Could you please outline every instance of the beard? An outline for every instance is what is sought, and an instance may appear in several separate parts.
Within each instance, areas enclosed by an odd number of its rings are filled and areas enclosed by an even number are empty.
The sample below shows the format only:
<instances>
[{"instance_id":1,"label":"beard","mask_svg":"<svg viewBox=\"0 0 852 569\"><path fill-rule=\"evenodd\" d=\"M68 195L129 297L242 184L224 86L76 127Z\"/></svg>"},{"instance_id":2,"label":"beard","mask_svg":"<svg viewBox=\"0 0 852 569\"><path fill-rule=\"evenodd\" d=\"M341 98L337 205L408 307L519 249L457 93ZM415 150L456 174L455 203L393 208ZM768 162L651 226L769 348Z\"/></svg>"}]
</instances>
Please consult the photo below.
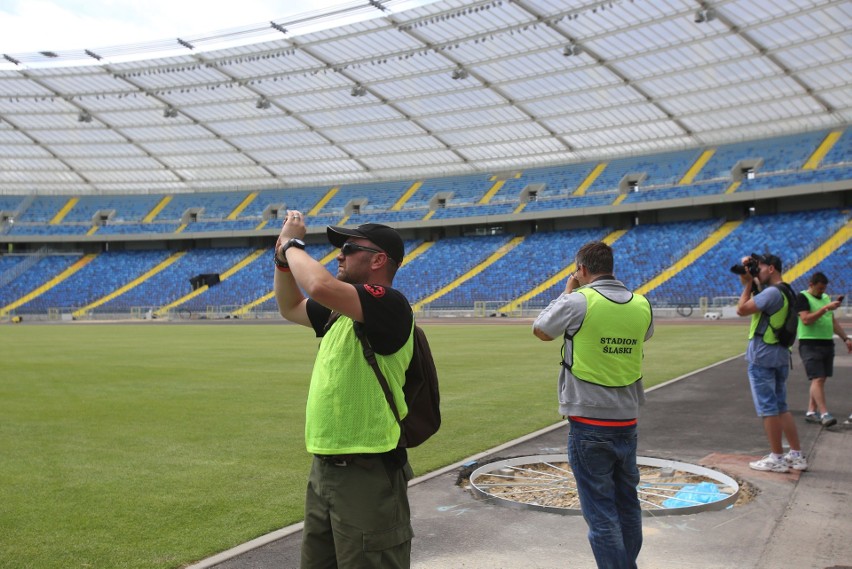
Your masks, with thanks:
<instances>
[{"instance_id":1,"label":"beard","mask_svg":"<svg viewBox=\"0 0 852 569\"><path fill-rule=\"evenodd\" d=\"M354 275L344 267L338 267L338 271L336 276L337 280L351 284L360 284L367 281L357 279L357 275Z\"/></svg>"}]
</instances>

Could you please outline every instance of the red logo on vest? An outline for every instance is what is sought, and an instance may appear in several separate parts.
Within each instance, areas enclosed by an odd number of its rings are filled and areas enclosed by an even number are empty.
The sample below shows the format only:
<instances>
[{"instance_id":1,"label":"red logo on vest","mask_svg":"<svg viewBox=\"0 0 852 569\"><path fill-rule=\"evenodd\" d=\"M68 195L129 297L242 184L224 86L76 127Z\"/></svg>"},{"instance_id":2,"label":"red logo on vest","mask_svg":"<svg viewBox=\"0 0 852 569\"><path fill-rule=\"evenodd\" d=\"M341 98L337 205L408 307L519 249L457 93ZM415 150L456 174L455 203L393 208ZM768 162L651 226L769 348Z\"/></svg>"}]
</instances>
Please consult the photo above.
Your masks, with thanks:
<instances>
[{"instance_id":1,"label":"red logo on vest","mask_svg":"<svg viewBox=\"0 0 852 569\"><path fill-rule=\"evenodd\" d=\"M382 286L378 285L372 285L366 284L368 285L364 285L365 290L374 297L379 298L383 297L386 293L386 289Z\"/></svg>"}]
</instances>

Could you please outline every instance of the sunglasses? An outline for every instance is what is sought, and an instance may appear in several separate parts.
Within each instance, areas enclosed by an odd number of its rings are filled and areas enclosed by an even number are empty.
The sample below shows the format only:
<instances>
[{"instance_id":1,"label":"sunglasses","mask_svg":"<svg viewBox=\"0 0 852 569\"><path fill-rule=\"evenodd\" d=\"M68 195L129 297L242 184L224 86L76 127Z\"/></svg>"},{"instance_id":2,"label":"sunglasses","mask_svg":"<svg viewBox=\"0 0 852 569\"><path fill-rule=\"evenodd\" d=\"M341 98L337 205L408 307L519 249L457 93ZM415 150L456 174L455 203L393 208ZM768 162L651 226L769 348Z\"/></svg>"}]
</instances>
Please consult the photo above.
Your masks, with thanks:
<instances>
[{"instance_id":1,"label":"sunglasses","mask_svg":"<svg viewBox=\"0 0 852 569\"><path fill-rule=\"evenodd\" d=\"M358 251L366 251L374 253L385 253L384 251L377 249L359 245L351 242L345 242L340 249L343 256L349 256L354 253Z\"/></svg>"}]
</instances>

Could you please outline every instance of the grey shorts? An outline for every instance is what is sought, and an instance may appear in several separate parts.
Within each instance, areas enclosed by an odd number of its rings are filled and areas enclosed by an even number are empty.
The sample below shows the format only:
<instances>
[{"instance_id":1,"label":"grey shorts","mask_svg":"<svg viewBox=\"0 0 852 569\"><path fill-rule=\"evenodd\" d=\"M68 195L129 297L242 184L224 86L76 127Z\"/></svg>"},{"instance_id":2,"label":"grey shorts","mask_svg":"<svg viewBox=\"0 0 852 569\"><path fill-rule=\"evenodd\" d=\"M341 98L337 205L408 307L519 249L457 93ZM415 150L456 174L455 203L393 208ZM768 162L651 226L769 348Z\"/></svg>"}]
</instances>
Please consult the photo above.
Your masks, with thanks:
<instances>
[{"instance_id":1,"label":"grey shorts","mask_svg":"<svg viewBox=\"0 0 852 569\"><path fill-rule=\"evenodd\" d=\"M823 345L803 344L799 343L799 353L804 365L809 381L818 378L826 378L833 376L833 363L835 352L834 345Z\"/></svg>"}]
</instances>

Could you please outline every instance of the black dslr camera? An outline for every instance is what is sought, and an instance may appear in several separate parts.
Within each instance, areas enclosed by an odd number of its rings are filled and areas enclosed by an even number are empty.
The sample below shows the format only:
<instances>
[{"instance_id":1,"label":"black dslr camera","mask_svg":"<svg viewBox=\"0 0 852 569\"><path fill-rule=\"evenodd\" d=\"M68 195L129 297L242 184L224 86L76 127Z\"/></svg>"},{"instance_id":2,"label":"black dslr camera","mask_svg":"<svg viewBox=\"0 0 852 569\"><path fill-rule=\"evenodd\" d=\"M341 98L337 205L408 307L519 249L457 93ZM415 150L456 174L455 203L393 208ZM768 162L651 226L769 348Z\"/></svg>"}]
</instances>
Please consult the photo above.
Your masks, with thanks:
<instances>
[{"instance_id":1,"label":"black dslr camera","mask_svg":"<svg viewBox=\"0 0 852 569\"><path fill-rule=\"evenodd\" d=\"M762 261L762 257L754 253L753 252L743 265L738 264L731 267L730 270L732 273L740 275L748 273L753 277L757 277L759 273L758 263Z\"/></svg>"}]
</instances>

